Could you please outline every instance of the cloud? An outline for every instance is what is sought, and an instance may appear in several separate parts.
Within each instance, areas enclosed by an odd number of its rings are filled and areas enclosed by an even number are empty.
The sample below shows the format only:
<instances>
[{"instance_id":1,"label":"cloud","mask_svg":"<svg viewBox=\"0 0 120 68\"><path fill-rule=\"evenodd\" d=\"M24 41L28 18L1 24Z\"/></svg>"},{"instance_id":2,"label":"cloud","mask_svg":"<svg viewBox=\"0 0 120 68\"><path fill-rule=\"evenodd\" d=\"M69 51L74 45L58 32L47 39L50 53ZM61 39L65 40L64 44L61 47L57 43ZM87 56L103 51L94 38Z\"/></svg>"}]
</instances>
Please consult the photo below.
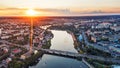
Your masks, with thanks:
<instances>
[{"instance_id":1,"label":"cloud","mask_svg":"<svg viewBox=\"0 0 120 68\"><path fill-rule=\"evenodd\" d=\"M115 12L112 12L104 10L105 11L101 10L96 10L86 11L88 10L84 11L73 11L69 9L58 9L44 8L46 9L38 8L33 9L36 10L38 12L43 12L39 15L43 15L41 14L46 15L60 15L60 16L64 15L68 16L72 15L76 16L81 15L94 14L105 14L109 13L107 14L112 13L118 13L116 12L120 13L119 11ZM0 16L1 14L8 15L25 15L25 11L29 9L25 8L0 8ZM7 12L7 10L8 10L8 11Z\"/></svg>"},{"instance_id":2,"label":"cloud","mask_svg":"<svg viewBox=\"0 0 120 68\"><path fill-rule=\"evenodd\" d=\"M34 10L45 12L52 12L65 13L69 13L71 11L68 9L51 9L47 8L49 9L45 8L47 9L36 9Z\"/></svg>"},{"instance_id":3,"label":"cloud","mask_svg":"<svg viewBox=\"0 0 120 68\"><path fill-rule=\"evenodd\" d=\"M93 10L95 11L91 11L79 12L81 14L96 14L103 13L107 13L107 12L99 10Z\"/></svg>"},{"instance_id":4,"label":"cloud","mask_svg":"<svg viewBox=\"0 0 120 68\"><path fill-rule=\"evenodd\" d=\"M44 9L40 9L36 8L38 9L33 9L39 12L50 12L63 13L70 13L70 10L68 9L50 9L48 8ZM12 10L10 11L14 10L19 11L24 10L24 11L29 9L23 8L0 8L0 11Z\"/></svg>"},{"instance_id":5,"label":"cloud","mask_svg":"<svg viewBox=\"0 0 120 68\"><path fill-rule=\"evenodd\" d=\"M28 9L22 8L0 8L0 10L26 10Z\"/></svg>"}]
</instances>

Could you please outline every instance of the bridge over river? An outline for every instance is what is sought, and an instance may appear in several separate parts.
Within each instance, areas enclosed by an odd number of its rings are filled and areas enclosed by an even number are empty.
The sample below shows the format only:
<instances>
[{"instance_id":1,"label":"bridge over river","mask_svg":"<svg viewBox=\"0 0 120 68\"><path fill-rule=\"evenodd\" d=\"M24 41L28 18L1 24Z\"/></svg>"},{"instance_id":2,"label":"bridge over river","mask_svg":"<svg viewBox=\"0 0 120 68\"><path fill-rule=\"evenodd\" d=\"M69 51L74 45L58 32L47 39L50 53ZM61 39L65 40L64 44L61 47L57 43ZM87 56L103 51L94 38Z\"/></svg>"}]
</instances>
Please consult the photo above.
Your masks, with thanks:
<instances>
[{"instance_id":1,"label":"bridge over river","mask_svg":"<svg viewBox=\"0 0 120 68\"><path fill-rule=\"evenodd\" d=\"M42 51L47 54L57 55L67 57L74 58L78 58L82 57L83 58L87 58L91 59L98 60L106 62L112 62L110 63L120 64L120 59L110 58L108 58L97 56L85 54L80 54L71 52L58 50L50 49L36 49Z\"/></svg>"}]
</instances>

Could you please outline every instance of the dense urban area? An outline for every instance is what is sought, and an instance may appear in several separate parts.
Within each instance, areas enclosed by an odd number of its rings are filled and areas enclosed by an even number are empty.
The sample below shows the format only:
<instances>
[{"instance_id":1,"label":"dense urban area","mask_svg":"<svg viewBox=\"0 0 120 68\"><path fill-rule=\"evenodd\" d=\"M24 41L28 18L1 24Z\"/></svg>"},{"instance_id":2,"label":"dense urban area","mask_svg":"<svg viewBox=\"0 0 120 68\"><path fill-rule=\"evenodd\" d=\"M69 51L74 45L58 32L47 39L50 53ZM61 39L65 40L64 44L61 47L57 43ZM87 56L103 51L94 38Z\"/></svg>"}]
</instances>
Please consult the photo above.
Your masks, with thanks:
<instances>
[{"instance_id":1,"label":"dense urban area","mask_svg":"<svg viewBox=\"0 0 120 68\"><path fill-rule=\"evenodd\" d=\"M114 16L97 16L69 17L33 17L33 24L34 22L33 29L33 42L32 51L30 52L30 27L30 18L28 17L0 17L0 68L30 68L28 67L37 64L36 60L37 60L40 58L42 58L43 54L50 54L65 57L69 58L76 59L83 62L88 68L113 68L120 67L120 16L118 15ZM51 30L55 30L66 31L72 36L74 43L74 47L77 51L79 53L74 53L67 51L58 50L54 50L50 49L51 45L51 39L55 38L54 37L54 35L51 31ZM60 35L60 37L65 37L61 35ZM47 65L47 62L44 63ZM69 68L73 68L75 67L71 67ZM82 68L84 67L79 67Z\"/></svg>"}]
</instances>

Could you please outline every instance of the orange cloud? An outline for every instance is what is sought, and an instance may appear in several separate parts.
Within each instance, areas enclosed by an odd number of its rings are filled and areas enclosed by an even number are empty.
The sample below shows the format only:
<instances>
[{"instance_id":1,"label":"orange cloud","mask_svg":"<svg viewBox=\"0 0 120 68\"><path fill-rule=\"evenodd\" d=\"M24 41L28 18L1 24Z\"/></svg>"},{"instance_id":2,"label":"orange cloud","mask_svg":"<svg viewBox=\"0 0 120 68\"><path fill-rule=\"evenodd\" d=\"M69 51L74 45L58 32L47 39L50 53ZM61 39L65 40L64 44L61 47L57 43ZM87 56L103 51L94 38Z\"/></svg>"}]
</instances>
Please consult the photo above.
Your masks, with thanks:
<instances>
[{"instance_id":1,"label":"orange cloud","mask_svg":"<svg viewBox=\"0 0 120 68\"><path fill-rule=\"evenodd\" d=\"M38 16L59 16L63 15L64 16L65 15L72 16L70 15L74 16L72 15L76 16L77 15L78 16L79 15L94 14L120 14L120 8L103 8L95 9L97 8L85 9L74 9L76 10L72 9L71 10L69 9L51 9L47 8L49 9L45 9L44 9L37 8L33 10L36 10L38 13L39 11ZM10 15L15 16L22 16L20 15L24 16L27 9L28 10L27 8L0 8L0 16L12 16Z\"/></svg>"}]
</instances>

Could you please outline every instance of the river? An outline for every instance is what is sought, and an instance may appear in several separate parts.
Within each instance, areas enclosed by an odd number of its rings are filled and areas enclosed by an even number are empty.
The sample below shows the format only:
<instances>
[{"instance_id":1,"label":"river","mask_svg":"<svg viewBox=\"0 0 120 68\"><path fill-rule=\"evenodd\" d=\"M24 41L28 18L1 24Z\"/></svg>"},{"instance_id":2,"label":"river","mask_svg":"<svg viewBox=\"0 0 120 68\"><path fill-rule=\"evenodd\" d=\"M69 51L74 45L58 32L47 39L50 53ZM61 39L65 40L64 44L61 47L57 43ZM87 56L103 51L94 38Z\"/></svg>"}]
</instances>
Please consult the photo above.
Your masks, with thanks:
<instances>
[{"instance_id":1,"label":"river","mask_svg":"<svg viewBox=\"0 0 120 68\"><path fill-rule=\"evenodd\" d=\"M81 61L79 61L75 59L69 58L58 56L51 55L47 54L44 54L40 60L36 65L28 67L31 68L89 68ZM73 39L71 35L65 31L55 30L51 30L54 36L52 40L51 41L51 45L50 49L54 49L59 50L72 52L77 53L76 49L74 49L74 44L72 43L74 43Z\"/></svg>"}]
</instances>

